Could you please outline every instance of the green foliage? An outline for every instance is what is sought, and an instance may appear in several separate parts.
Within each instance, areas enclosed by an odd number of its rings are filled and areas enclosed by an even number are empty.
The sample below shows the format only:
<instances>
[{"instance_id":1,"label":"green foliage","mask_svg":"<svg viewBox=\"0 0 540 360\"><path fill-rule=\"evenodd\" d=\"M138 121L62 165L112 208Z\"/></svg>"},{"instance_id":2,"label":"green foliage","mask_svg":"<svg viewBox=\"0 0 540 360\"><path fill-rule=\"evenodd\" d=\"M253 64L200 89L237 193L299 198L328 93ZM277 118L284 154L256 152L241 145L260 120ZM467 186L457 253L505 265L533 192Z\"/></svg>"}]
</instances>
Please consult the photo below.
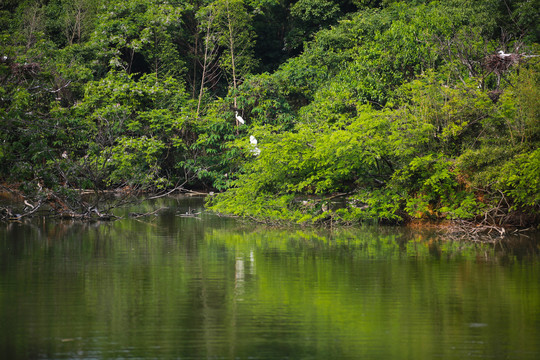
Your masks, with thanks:
<instances>
[{"instance_id":1,"label":"green foliage","mask_svg":"<svg viewBox=\"0 0 540 360\"><path fill-rule=\"evenodd\" d=\"M532 66L514 74L510 71L502 74L515 86L505 87L498 102L493 100L490 73L480 65L488 50L485 35L493 32L493 23L469 22L469 12L458 0L448 5L435 3L413 7L402 4L390 5L382 11L365 11L327 31L321 31L300 57L290 60L272 75L254 77L240 90L255 90L247 95L251 119L258 119L259 104L272 104L271 99L283 99L296 114L294 128L289 130L266 126L254 132L259 140L260 155L245 165L233 188L211 200L211 206L218 211L282 221L283 212L273 208L265 212L264 204L276 202L288 210L289 220L302 222L339 221L348 223L372 217L394 221L416 218L454 218L470 219L490 209L495 198L487 195L498 188L522 206L534 206L537 189L536 158L528 152L536 143L538 72ZM326 195L346 192L346 204L333 209L327 207ZM481 2L473 9L487 19L497 10L488 2ZM298 206L306 195L318 195L306 205ZM271 92L263 92L253 85L263 83ZM469 34L462 30L468 22L475 30ZM249 152L249 146L245 140L237 144ZM493 172L503 169L508 176L503 178ZM503 142L509 140L518 147L504 147Z\"/></svg>"},{"instance_id":2,"label":"green foliage","mask_svg":"<svg viewBox=\"0 0 540 360\"><path fill-rule=\"evenodd\" d=\"M88 40L94 28L98 11L103 2L102 0L52 0L42 7L45 19L45 31L48 37L59 47L80 43Z\"/></svg>"},{"instance_id":3,"label":"green foliage","mask_svg":"<svg viewBox=\"0 0 540 360\"><path fill-rule=\"evenodd\" d=\"M540 205L540 149L537 149L529 154L521 154L517 156L511 161L507 162L501 170L501 174L499 179L506 191L506 193L520 205L531 207L538 209Z\"/></svg>"},{"instance_id":4,"label":"green foliage","mask_svg":"<svg viewBox=\"0 0 540 360\"><path fill-rule=\"evenodd\" d=\"M300 0L291 5L290 12L295 24L287 37L287 46L291 49L301 48L303 44L315 31L315 29L319 29L324 26L334 23L340 15L340 8L338 4L331 0Z\"/></svg>"},{"instance_id":5,"label":"green foliage","mask_svg":"<svg viewBox=\"0 0 540 360\"><path fill-rule=\"evenodd\" d=\"M210 200L214 209L244 216L311 223L360 221L375 217L390 221L405 221L412 218L472 218L493 212L504 200L505 208L538 215L538 145L540 141L540 75L534 5L537 1L515 1L504 5L495 1L341 1L215 0L201 1L159 0L146 1L34 0L4 3L0 11L0 180L23 183L24 188L34 192L42 186L58 189L81 188L105 189L123 186L151 190L181 186L226 191ZM497 55L499 50L515 54L506 60ZM254 135L259 142L256 150L248 139ZM238 112L245 122L239 127L234 113ZM273 72L256 73L259 68Z\"/></svg>"},{"instance_id":6,"label":"green foliage","mask_svg":"<svg viewBox=\"0 0 540 360\"><path fill-rule=\"evenodd\" d=\"M540 0L518 0L510 3L509 5L511 9L511 15L514 21L512 25L516 27L515 31L524 35L525 39L532 43L540 43L540 15L538 11L540 4Z\"/></svg>"},{"instance_id":7,"label":"green foliage","mask_svg":"<svg viewBox=\"0 0 540 360\"><path fill-rule=\"evenodd\" d=\"M238 103L238 107L244 109L244 114L250 113L249 123L260 125L264 125L281 126L288 130L294 122L294 114L286 97L282 92L282 85L276 79L267 73L256 76L248 77L244 83L240 86L237 98Z\"/></svg>"},{"instance_id":8,"label":"green foliage","mask_svg":"<svg viewBox=\"0 0 540 360\"><path fill-rule=\"evenodd\" d=\"M251 28L251 17L245 7L243 0L215 0L210 6L216 17L214 24L218 38L218 44L225 50L220 59L220 66L236 81L236 77L242 78L256 67L257 63L253 56L254 38L254 34Z\"/></svg>"},{"instance_id":9,"label":"green foliage","mask_svg":"<svg viewBox=\"0 0 540 360\"><path fill-rule=\"evenodd\" d=\"M520 68L519 73L512 74L509 80L514 86L509 87L502 96L500 100L501 114L509 131L510 139L514 145L529 143L540 143L540 65L537 61L533 66Z\"/></svg>"},{"instance_id":10,"label":"green foliage","mask_svg":"<svg viewBox=\"0 0 540 360\"><path fill-rule=\"evenodd\" d=\"M91 41L99 51L98 56L103 66L126 71L127 73L140 72L152 72L159 74L177 76L183 73L182 63L180 62L178 50L174 44L172 36L180 31L182 14L186 9L186 5L177 1L138 0L134 1L109 1L104 11L100 12L97 19L98 24L93 34Z\"/></svg>"},{"instance_id":11,"label":"green foliage","mask_svg":"<svg viewBox=\"0 0 540 360\"><path fill-rule=\"evenodd\" d=\"M83 161L90 169L99 169L102 173L103 181L109 184L120 184L124 181L131 185L152 186L161 186L170 180L161 177L160 170L168 155L173 158L182 152L184 145L181 135L186 115L182 113L182 104L186 105L185 95L178 91L179 83L173 78L158 79L155 74L145 75L138 80L122 72L111 71L105 79L87 83L84 100L72 109L88 129L88 158Z\"/></svg>"},{"instance_id":12,"label":"green foliage","mask_svg":"<svg viewBox=\"0 0 540 360\"><path fill-rule=\"evenodd\" d=\"M473 218L479 209L479 205L476 200L473 193L469 192L465 185L459 181L459 175L455 172L452 162L441 157L436 158L431 154L427 156L414 158L407 166L394 173L388 187L398 189L405 195L400 199L404 204L404 210L407 215L413 218L431 217L436 218L444 217L449 218Z\"/></svg>"},{"instance_id":13,"label":"green foliage","mask_svg":"<svg viewBox=\"0 0 540 360\"><path fill-rule=\"evenodd\" d=\"M223 110L224 104L216 101L205 116L188 124L192 132L198 136L186 141L186 151L180 160L176 165L177 169L182 171L184 179L191 185L198 184L207 187L213 187L218 190L224 190L228 188L234 178L234 173L237 169L240 155L237 149L229 147L229 142L233 141L236 137L232 112Z\"/></svg>"}]
</instances>

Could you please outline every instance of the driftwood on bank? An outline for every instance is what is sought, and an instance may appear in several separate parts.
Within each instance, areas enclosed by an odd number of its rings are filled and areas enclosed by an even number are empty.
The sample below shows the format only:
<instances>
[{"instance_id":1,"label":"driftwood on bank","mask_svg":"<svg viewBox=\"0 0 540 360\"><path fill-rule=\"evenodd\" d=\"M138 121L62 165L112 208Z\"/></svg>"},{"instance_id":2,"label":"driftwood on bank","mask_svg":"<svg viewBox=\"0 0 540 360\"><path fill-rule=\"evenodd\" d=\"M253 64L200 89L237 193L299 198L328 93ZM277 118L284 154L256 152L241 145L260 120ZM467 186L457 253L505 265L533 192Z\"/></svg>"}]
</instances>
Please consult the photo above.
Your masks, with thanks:
<instances>
[{"instance_id":1,"label":"driftwood on bank","mask_svg":"<svg viewBox=\"0 0 540 360\"><path fill-rule=\"evenodd\" d=\"M487 242L496 242L508 236L517 235L525 236L528 231L535 230L532 228L517 228L509 226L493 225L494 224L480 223L463 220L457 220L451 222L449 225L444 227L440 234L453 240Z\"/></svg>"},{"instance_id":2,"label":"driftwood on bank","mask_svg":"<svg viewBox=\"0 0 540 360\"><path fill-rule=\"evenodd\" d=\"M113 207L105 209L100 209L97 203L92 204L84 201L81 197L89 194L79 192L77 197L71 200L50 189L46 189L40 186L37 192L32 196L25 195L19 190L0 185L3 192L4 197L9 198L11 203L15 203L15 205L8 205L0 206L0 220L7 221L19 221L36 215L56 217L63 219L94 220L111 220L117 217L109 212Z\"/></svg>"},{"instance_id":3,"label":"driftwood on bank","mask_svg":"<svg viewBox=\"0 0 540 360\"><path fill-rule=\"evenodd\" d=\"M186 189L183 187L184 183L162 192L150 194L137 188L127 187L110 190L93 190L73 189L69 190L75 195L70 198L52 190L44 188L40 185L36 193L31 196L26 195L16 187L11 187L0 184L0 195L8 200L4 206L0 205L0 221L19 221L36 215L68 219L88 221L99 220L107 221L121 218L112 214L112 210L123 206L137 204L148 200L152 200L172 195L174 193L181 193L190 196L205 195L209 194ZM130 213L128 217L137 218L155 215L168 208L161 208L147 213ZM177 214L182 217L197 217L201 213L190 210L186 214Z\"/></svg>"}]
</instances>

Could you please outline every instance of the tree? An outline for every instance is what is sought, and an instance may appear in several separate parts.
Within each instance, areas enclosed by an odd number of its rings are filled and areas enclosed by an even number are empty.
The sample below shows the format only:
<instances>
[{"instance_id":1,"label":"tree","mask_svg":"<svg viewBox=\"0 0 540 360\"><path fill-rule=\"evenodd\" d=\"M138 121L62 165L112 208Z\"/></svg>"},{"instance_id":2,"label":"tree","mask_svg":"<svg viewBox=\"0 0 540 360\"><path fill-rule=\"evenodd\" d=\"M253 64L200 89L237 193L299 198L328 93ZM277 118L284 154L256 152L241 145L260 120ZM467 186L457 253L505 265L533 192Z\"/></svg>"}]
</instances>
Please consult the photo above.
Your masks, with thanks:
<instances>
[{"instance_id":1,"label":"tree","mask_svg":"<svg viewBox=\"0 0 540 360\"><path fill-rule=\"evenodd\" d=\"M182 15L189 5L173 0L162 1L154 0L146 0L124 1L116 0L108 3L107 8L98 15L98 24L91 40L94 45L99 51L98 55L104 67L110 67L123 70L129 73L146 73L153 72L160 76L173 75L177 76L184 72L182 63L177 49L173 40L180 30Z\"/></svg>"},{"instance_id":2,"label":"tree","mask_svg":"<svg viewBox=\"0 0 540 360\"><path fill-rule=\"evenodd\" d=\"M65 24L64 33L68 44L70 45L74 43L80 43L88 39L94 26L95 17L99 7L101 4L101 0L97 1L79 0L63 0L62 4L65 14Z\"/></svg>"},{"instance_id":3,"label":"tree","mask_svg":"<svg viewBox=\"0 0 540 360\"><path fill-rule=\"evenodd\" d=\"M198 19L200 23L200 27L205 30L203 38L204 42L203 49L203 56L202 61L199 61L201 69L201 78L197 104L196 117L199 117L204 90L207 84L216 84L220 76L219 61L219 50L217 32L214 25L216 18L216 13L214 8L210 6L200 10L198 14Z\"/></svg>"},{"instance_id":4,"label":"tree","mask_svg":"<svg viewBox=\"0 0 540 360\"><path fill-rule=\"evenodd\" d=\"M254 33L251 27L251 16L247 11L245 6L243 0L217 0L210 5L216 17L215 22L219 44L224 50L220 59L220 64L222 68L231 78L233 90L236 94L239 81L245 76L255 67L257 63L253 55L254 41ZM234 102L234 107L237 108L237 100L235 95Z\"/></svg>"}]
</instances>

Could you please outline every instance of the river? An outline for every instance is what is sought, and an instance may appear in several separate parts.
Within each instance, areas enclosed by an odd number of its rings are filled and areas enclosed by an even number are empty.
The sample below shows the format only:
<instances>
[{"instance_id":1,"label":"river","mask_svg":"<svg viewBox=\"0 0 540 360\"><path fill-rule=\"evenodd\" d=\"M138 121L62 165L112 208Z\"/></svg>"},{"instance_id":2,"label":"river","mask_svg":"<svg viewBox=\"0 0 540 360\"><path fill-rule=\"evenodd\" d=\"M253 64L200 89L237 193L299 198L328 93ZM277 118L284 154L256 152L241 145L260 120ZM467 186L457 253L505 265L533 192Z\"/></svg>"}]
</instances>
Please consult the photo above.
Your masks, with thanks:
<instances>
[{"instance_id":1,"label":"river","mask_svg":"<svg viewBox=\"0 0 540 360\"><path fill-rule=\"evenodd\" d=\"M303 228L268 228L238 219L223 218L204 212L202 198L177 197L158 200L121 211L125 218L117 221L88 223L37 218L19 223L0 224L0 359L461 359L540 359L540 238L538 234L493 244L453 241L432 232L371 226L330 230ZM160 207L168 207L157 215L134 218L126 216L130 211L147 212ZM203 212L195 217L181 216L187 212Z\"/></svg>"}]
</instances>

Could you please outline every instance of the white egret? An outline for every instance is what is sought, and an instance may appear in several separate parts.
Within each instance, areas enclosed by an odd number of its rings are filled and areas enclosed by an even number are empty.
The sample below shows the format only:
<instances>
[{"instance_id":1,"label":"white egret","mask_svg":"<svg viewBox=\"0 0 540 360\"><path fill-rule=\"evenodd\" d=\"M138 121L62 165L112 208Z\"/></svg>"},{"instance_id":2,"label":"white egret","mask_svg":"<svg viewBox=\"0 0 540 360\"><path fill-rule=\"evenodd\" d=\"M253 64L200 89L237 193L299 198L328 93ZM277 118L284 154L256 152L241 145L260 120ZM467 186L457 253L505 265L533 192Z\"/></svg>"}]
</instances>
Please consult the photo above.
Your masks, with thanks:
<instances>
[{"instance_id":1,"label":"white egret","mask_svg":"<svg viewBox=\"0 0 540 360\"><path fill-rule=\"evenodd\" d=\"M235 112L235 117L238 122L238 123L243 124L245 124L245 122L243 118L238 114L238 111Z\"/></svg>"},{"instance_id":2,"label":"white egret","mask_svg":"<svg viewBox=\"0 0 540 360\"><path fill-rule=\"evenodd\" d=\"M504 53L505 52L501 50L498 52L498 56L501 58L506 58L512 56L512 54L508 54Z\"/></svg>"},{"instance_id":3,"label":"white egret","mask_svg":"<svg viewBox=\"0 0 540 360\"><path fill-rule=\"evenodd\" d=\"M250 137L250 143L255 147L251 151L253 154L258 156L260 154L260 150L257 146L258 143L256 138L252 135Z\"/></svg>"},{"instance_id":4,"label":"white egret","mask_svg":"<svg viewBox=\"0 0 540 360\"><path fill-rule=\"evenodd\" d=\"M250 142L252 146L253 144L253 149L251 150L252 154L256 155L257 157L260 153L260 149L257 146L257 140L252 134L250 137ZM238 111L235 111L235 117L238 123L241 124L245 124L245 122L243 118L238 114Z\"/></svg>"}]
</instances>

